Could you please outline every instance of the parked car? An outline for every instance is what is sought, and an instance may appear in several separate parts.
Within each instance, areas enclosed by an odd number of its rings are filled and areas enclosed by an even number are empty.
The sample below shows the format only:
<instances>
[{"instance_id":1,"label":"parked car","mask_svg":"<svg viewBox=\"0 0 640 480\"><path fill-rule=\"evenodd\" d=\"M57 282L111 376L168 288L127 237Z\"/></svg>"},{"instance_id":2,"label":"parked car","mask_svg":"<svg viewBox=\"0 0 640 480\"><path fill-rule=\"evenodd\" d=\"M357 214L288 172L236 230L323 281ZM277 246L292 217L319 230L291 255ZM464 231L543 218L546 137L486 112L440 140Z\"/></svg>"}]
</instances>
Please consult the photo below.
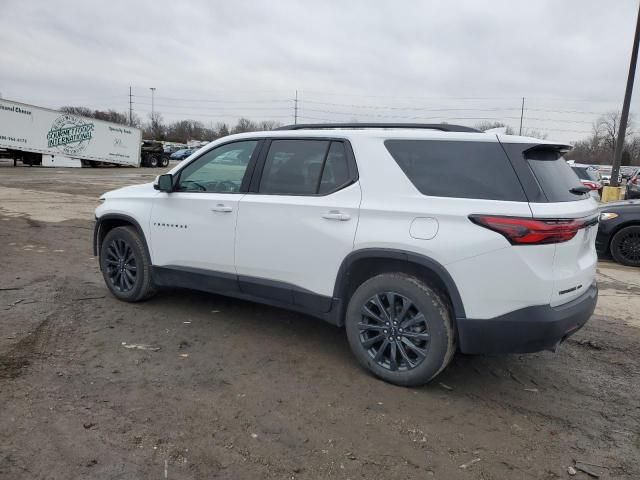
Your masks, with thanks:
<instances>
[{"instance_id":1,"label":"parked car","mask_svg":"<svg viewBox=\"0 0 640 480\"><path fill-rule=\"evenodd\" d=\"M192 154L194 150L190 149L182 149L177 151L170 155L171 160L183 160L188 157Z\"/></svg>"},{"instance_id":2,"label":"parked car","mask_svg":"<svg viewBox=\"0 0 640 480\"><path fill-rule=\"evenodd\" d=\"M101 196L93 244L107 287L116 298L133 303L153 296L160 287L187 287L304 312L344 328L353 353L360 364L384 380L404 386L427 383L445 368L457 349L468 354L526 352L552 349L586 324L597 302L595 237L598 219L597 204L562 157L567 145L523 137L489 134L456 125L325 124L291 126L272 131L238 134L218 139L152 183L122 188Z\"/></svg>"},{"instance_id":3,"label":"parked car","mask_svg":"<svg viewBox=\"0 0 640 480\"><path fill-rule=\"evenodd\" d=\"M612 167L610 166L599 166L598 168L601 175L603 185L606 186L610 185L610 180L612 171ZM622 170L620 170L618 176L618 183L619 185L622 181L623 176L622 175Z\"/></svg>"},{"instance_id":4,"label":"parked car","mask_svg":"<svg viewBox=\"0 0 640 480\"><path fill-rule=\"evenodd\" d=\"M607 203L600 207L600 224L596 240L596 247L599 255L611 255L615 261L624 265L640 267L640 200L628 200L617 202Z\"/></svg>"},{"instance_id":5,"label":"parked car","mask_svg":"<svg viewBox=\"0 0 640 480\"><path fill-rule=\"evenodd\" d=\"M626 188L626 199L636 199L640 198L640 169L636 169L634 173L632 173L627 181Z\"/></svg>"},{"instance_id":6,"label":"parked car","mask_svg":"<svg viewBox=\"0 0 640 480\"><path fill-rule=\"evenodd\" d=\"M571 167L580 180L580 182L590 190L590 195L600 202L600 195L603 187L600 173L597 168L589 165L575 164L574 162Z\"/></svg>"}]
</instances>

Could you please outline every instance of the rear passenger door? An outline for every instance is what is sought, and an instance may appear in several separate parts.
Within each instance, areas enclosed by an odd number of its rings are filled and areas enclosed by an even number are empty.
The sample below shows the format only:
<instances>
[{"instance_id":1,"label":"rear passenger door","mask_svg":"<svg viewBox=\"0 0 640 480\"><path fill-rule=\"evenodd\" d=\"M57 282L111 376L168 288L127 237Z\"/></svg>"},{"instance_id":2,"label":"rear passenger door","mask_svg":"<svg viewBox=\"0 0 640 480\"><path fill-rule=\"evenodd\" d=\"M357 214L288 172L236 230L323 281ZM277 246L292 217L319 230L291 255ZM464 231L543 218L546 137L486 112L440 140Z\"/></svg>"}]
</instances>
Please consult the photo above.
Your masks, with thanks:
<instances>
[{"instance_id":1,"label":"rear passenger door","mask_svg":"<svg viewBox=\"0 0 640 480\"><path fill-rule=\"evenodd\" d=\"M325 312L330 309L334 283L341 262L352 249L357 225L361 195L356 166L351 148L347 141L338 139L274 139L269 141L259 162L248 194L241 199L238 213L235 262L242 290L246 293L283 303L295 304L314 310Z\"/></svg>"}]
</instances>

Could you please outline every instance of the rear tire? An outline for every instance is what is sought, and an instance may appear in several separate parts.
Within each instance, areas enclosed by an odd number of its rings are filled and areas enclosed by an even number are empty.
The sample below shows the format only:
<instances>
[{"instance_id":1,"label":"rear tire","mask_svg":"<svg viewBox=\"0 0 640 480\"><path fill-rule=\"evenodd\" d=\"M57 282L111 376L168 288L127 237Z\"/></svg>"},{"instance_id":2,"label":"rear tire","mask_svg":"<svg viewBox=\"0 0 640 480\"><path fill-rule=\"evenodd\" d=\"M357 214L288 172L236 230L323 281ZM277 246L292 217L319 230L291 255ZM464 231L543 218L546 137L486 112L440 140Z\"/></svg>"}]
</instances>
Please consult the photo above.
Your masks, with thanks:
<instances>
[{"instance_id":1,"label":"rear tire","mask_svg":"<svg viewBox=\"0 0 640 480\"><path fill-rule=\"evenodd\" d=\"M148 162L148 166L152 168L155 168L159 166L159 160L157 156L153 155L151 157L150 155Z\"/></svg>"},{"instance_id":2,"label":"rear tire","mask_svg":"<svg viewBox=\"0 0 640 480\"><path fill-rule=\"evenodd\" d=\"M105 283L113 295L118 299L129 302L136 302L152 297L156 292L156 288L153 282L151 272L151 262L143 239L134 227L125 226L114 228L106 234L100 249L100 265Z\"/></svg>"},{"instance_id":3,"label":"rear tire","mask_svg":"<svg viewBox=\"0 0 640 480\"><path fill-rule=\"evenodd\" d=\"M169 164L170 160L168 156L164 155L161 157L161 161L160 165L162 168L166 168Z\"/></svg>"},{"instance_id":4,"label":"rear tire","mask_svg":"<svg viewBox=\"0 0 640 480\"><path fill-rule=\"evenodd\" d=\"M618 231L612 238L610 246L611 255L615 261L623 265L636 267L640 267L640 225L625 227Z\"/></svg>"},{"instance_id":5,"label":"rear tire","mask_svg":"<svg viewBox=\"0 0 640 480\"><path fill-rule=\"evenodd\" d=\"M347 335L351 349L359 363L378 377L393 384L404 386L417 386L427 383L440 373L450 362L455 351L455 333L449 308L443 296L417 278L401 273L385 273L365 281L353 294L348 305L345 323Z\"/></svg>"}]
</instances>

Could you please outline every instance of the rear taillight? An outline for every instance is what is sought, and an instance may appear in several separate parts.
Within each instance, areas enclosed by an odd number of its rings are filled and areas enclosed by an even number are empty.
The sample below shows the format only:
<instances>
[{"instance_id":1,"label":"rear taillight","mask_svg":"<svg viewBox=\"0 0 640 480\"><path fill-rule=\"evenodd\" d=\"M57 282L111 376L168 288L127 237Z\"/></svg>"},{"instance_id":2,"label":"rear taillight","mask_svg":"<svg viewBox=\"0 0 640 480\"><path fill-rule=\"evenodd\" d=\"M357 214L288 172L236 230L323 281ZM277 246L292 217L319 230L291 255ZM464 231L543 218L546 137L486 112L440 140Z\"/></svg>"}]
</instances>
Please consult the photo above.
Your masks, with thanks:
<instances>
[{"instance_id":1,"label":"rear taillight","mask_svg":"<svg viewBox=\"0 0 640 480\"><path fill-rule=\"evenodd\" d=\"M482 215L470 215L469 217L472 222L501 234L513 245L535 245L559 243L571 240L582 227L597 223L597 217L586 219L538 219Z\"/></svg>"},{"instance_id":2,"label":"rear taillight","mask_svg":"<svg viewBox=\"0 0 640 480\"><path fill-rule=\"evenodd\" d=\"M583 185L591 189L592 190L598 190L600 187L597 183L589 181L582 181Z\"/></svg>"}]
</instances>

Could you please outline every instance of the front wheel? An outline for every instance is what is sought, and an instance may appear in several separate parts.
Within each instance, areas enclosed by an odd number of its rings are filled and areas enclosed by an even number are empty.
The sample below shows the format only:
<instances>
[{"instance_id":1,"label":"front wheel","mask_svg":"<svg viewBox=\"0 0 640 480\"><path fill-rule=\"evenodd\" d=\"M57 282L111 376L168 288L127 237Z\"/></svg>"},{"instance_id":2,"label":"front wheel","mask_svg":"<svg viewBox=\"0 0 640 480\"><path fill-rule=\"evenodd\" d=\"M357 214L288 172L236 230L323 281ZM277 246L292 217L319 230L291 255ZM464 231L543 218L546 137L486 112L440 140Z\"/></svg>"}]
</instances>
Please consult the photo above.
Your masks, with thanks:
<instances>
[{"instance_id":1,"label":"front wheel","mask_svg":"<svg viewBox=\"0 0 640 480\"><path fill-rule=\"evenodd\" d=\"M151 263L142 238L133 227L125 226L112 229L106 235L102 243L100 251L100 264L105 283L113 295L119 299L130 302L135 302L146 299L156 293L151 274Z\"/></svg>"},{"instance_id":2,"label":"front wheel","mask_svg":"<svg viewBox=\"0 0 640 480\"><path fill-rule=\"evenodd\" d=\"M346 330L350 346L359 363L383 380L402 386L415 386L427 383L437 375L448 365L455 351L455 336L451 315L444 298L429 286L416 278L402 273L390 273L376 276L363 283L352 296L347 309Z\"/></svg>"},{"instance_id":3,"label":"front wheel","mask_svg":"<svg viewBox=\"0 0 640 480\"><path fill-rule=\"evenodd\" d=\"M630 226L620 229L614 236L611 241L611 254L615 261L623 265L639 267L640 265L640 226Z\"/></svg>"}]
</instances>

